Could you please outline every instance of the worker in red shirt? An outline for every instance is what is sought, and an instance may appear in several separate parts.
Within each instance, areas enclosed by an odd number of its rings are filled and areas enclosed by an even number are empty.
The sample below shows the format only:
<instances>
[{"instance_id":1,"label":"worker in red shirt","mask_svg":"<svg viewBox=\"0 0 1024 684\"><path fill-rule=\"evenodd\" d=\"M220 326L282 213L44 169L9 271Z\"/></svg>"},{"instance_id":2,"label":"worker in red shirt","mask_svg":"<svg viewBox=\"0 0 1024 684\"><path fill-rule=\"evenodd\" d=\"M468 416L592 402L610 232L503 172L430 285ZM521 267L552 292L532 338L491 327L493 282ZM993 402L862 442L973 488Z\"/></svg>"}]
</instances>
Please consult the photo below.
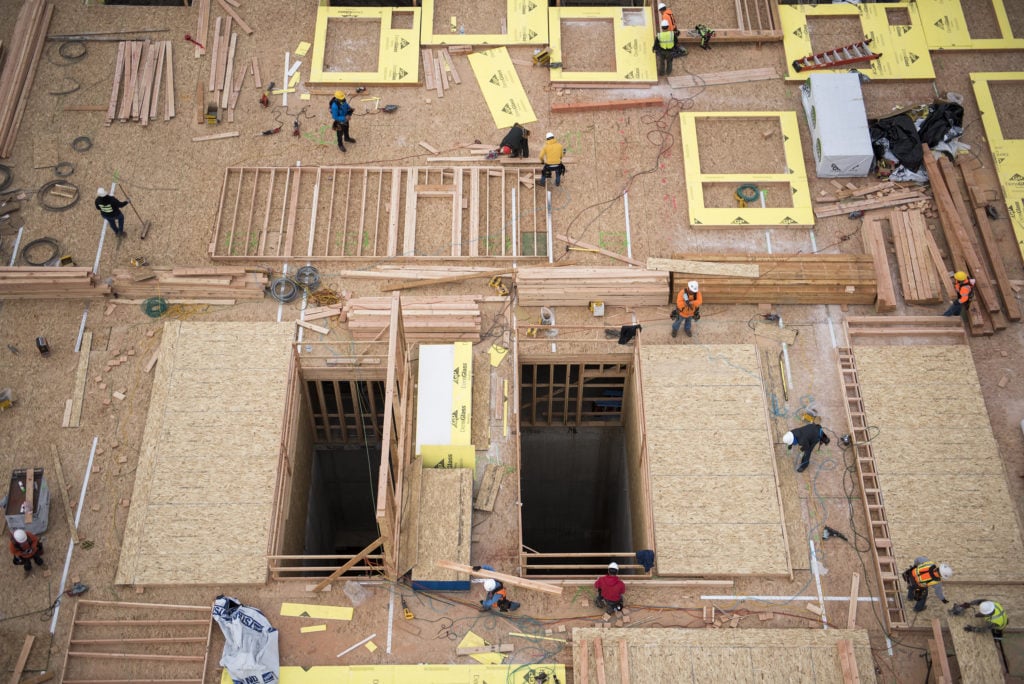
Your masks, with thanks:
<instances>
[{"instance_id":1,"label":"worker in red shirt","mask_svg":"<svg viewBox=\"0 0 1024 684\"><path fill-rule=\"evenodd\" d=\"M597 596L595 600L595 605L606 610L610 614L616 611L621 611L623 607L623 597L626 590L625 584L618 576L619 566L614 561L608 565L606 575L598 579L594 585L597 590Z\"/></svg>"},{"instance_id":2,"label":"worker in red shirt","mask_svg":"<svg viewBox=\"0 0 1024 684\"><path fill-rule=\"evenodd\" d=\"M22 529L16 529L12 532L9 546L13 559L13 565L22 565L27 573L31 572L33 560L39 566L44 566L42 544L37 536Z\"/></svg>"}]
</instances>

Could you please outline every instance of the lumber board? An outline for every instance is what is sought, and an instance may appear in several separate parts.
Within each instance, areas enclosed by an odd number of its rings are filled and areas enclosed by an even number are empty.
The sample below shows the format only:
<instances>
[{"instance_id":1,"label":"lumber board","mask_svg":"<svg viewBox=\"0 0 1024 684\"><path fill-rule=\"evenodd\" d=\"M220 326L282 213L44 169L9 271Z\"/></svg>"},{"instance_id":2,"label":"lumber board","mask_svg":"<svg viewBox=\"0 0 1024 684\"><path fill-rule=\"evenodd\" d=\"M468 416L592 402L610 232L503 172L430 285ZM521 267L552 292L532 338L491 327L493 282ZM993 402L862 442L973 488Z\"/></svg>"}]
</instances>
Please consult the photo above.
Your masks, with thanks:
<instances>
[{"instance_id":1,"label":"lumber board","mask_svg":"<svg viewBox=\"0 0 1024 684\"><path fill-rule=\"evenodd\" d=\"M608 111L642 107L663 106L666 102L660 97L652 97L648 98L626 99L592 102L562 103L554 103L550 105L551 113L569 113L593 111Z\"/></svg>"},{"instance_id":2,"label":"lumber board","mask_svg":"<svg viewBox=\"0 0 1024 684\"><path fill-rule=\"evenodd\" d=\"M438 567L463 573L476 577L495 579L506 585L557 595L562 595L562 587L542 582L525 579L508 574L485 570L474 570L472 566L441 559L434 562Z\"/></svg>"},{"instance_id":3,"label":"lumber board","mask_svg":"<svg viewBox=\"0 0 1024 684\"><path fill-rule=\"evenodd\" d=\"M218 0L218 2L222 8L238 25L246 35L250 35L253 33L253 29L237 14L237 12L223 0Z\"/></svg>"},{"instance_id":4,"label":"lumber board","mask_svg":"<svg viewBox=\"0 0 1024 684\"><path fill-rule=\"evenodd\" d=\"M841 202L829 207L815 208L814 213L817 218L824 218L843 215L856 211L863 211L886 208L926 200L927 196L922 192L914 190L907 190L899 192L893 192L879 198Z\"/></svg>"},{"instance_id":5,"label":"lumber board","mask_svg":"<svg viewBox=\"0 0 1024 684\"><path fill-rule=\"evenodd\" d=\"M79 543L79 538L74 516L70 502L71 496L65 476L61 460L56 445L51 444L51 455L57 477L57 481L60 492L60 498L70 532L72 542L75 544Z\"/></svg>"},{"instance_id":6,"label":"lumber board","mask_svg":"<svg viewBox=\"0 0 1024 684\"><path fill-rule=\"evenodd\" d=\"M423 61L424 75L424 84L427 91L434 90L434 69L431 50L425 48L421 50L421 56Z\"/></svg>"},{"instance_id":7,"label":"lumber board","mask_svg":"<svg viewBox=\"0 0 1024 684\"><path fill-rule=\"evenodd\" d=\"M845 639L841 639L836 642L844 684L859 684L860 680L853 648L852 641Z\"/></svg>"},{"instance_id":8,"label":"lumber board","mask_svg":"<svg viewBox=\"0 0 1024 684\"><path fill-rule=\"evenodd\" d=\"M697 275L713 275L736 276L751 278L760 278L760 266L755 263L721 263L713 261L672 259L649 257L646 264L646 269L651 270L679 272Z\"/></svg>"},{"instance_id":9,"label":"lumber board","mask_svg":"<svg viewBox=\"0 0 1024 684\"><path fill-rule=\"evenodd\" d=\"M457 655L462 656L489 653L512 653L516 647L512 644L490 644L490 645L466 647L457 647Z\"/></svg>"},{"instance_id":10,"label":"lumber board","mask_svg":"<svg viewBox=\"0 0 1024 684\"><path fill-rule=\"evenodd\" d=\"M577 247L598 253L603 255L635 266L644 267L645 265L642 261L609 251L592 244L560 234L554 234L555 239L565 243L570 246Z\"/></svg>"},{"instance_id":11,"label":"lumber board","mask_svg":"<svg viewBox=\"0 0 1024 684\"><path fill-rule=\"evenodd\" d=\"M491 278L497 276L511 275L513 271L511 268L480 272L477 272L411 282L403 283L395 285L383 286L379 289L383 292L387 292L413 289L435 285L463 282L480 278Z\"/></svg>"},{"instance_id":12,"label":"lumber board","mask_svg":"<svg viewBox=\"0 0 1024 684\"><path fill-rule=\"evenodd\" d=\"M123 76L125 65L125 50L126 42L119 42L111 94L107 110L106 123L109 125L112 121L116 113L119 89Z\"/></svg>"},{"instance_id":13,"label":"lumber board","mask_svg":"<svg viewBox=\"0 0 1024 684\"><path fill-rule=\"evenodd\" d=\"M853 572L851 580L851 586L847 625L847 629L856 629L856 624L857 609L858 603L860 577L859 573Z\"/></svg>"},{"instance_id":14,"label":"lumber board","mask_svg":"<svg viewBox=\"0 0 1024 684\"><path fill-rule=\"evenodd\" d=\"M295 320L296 325L302 328L318 333L322 335L326 335L330 333L330 329L310 323L304 320Z\"/></svg>"},{"instance_id":15,"label":"lumber board","mask_svg":"<svg viewBox=\"0 0 1024 684\"><path fill-rule=\"evenodd\" d=\"M774 67L694 74L683 76L671 76L666 79L671 88L695 88L716 85L751 82L778 79L779 75Z\"/></svg>"},{"instance_id":16,"label":"lumber board","mask_svg":"<svg viewBox=\"0 0 1024 684\"><path fill-rule=\"evenodd\" d=\"M950 667L946 653L947 653L943 637L941 621L937 618L932 618L931 625L933 638L936 645L936 654L939 658L933 662L933 668L937 665L941 674L943 681L952 684L953 680L951 673Z\"/></svg>"},{"instance_id":17,"label":"lumber board","mask_svg":"<svg viewBox=\"0 0 1024 684\"><path fill-rule=\"evenodd\" d=\"M488 464L485 468L481 481L477 495L474 501L473 508L477 510L493 511L497 499L504 470L502 467L496 464Z\"/></svg>"},{"instance_id":18,"label":"lumber board","mask_svg":"<svg viewBox=\"0 0 1024 684\"><path fill-rule=\"evenodd\" d=\"M866 252L872 257L876 278L876 300L875 304L876 312L886 312L896 310L896 300L891 271L888 261L886 243L882 232L880 219L872 216L865 216L862 222L861 234Z\"/></svg>"},{"instance_id":19,"label":"lumber board","mask_svg":"<svg viewBox=\"0 0 1024 684\"><path fill-rule=\"evenodd\" d=\"M995 239L989 219L984 208L974 208L974 213L982 244L987 255L992 269L992 274L1002 299L1007 318L1012 321L1019 321L1021 317L1021 310L1014 293L1000 251L999 246Z\"/></svg>"},{"instance_id":20,"label":"lumber board","mask_svg":"<svg viewBox=\"0 0 1024 684\"><path fill-rule=\"evenodd\" d=\"M254 83L257 88L262 88L262 81L259 64L259 60L257 55L253 55L252 60L251 66L254 78Z\"/></svg>"},{"instance_id":21,"label":"lumber board","mask_svg":"<svg viewBox=\"0 0 1024 684\"><path fill-rule=\"evenodd\" d=\"M194 137L192 139L193 142L209 141L237 137L241 134L237 131L231 131L214 134Z\"/></svg>"},{"instance_id":22,"label":"lumber board","mask_svg":"<svg viewBox=\"0 0 1024 684\"><path fill-rule=\"evenodd\" d=\"M34 480L35 470L34 466L26 468L25 485L25 507L24 520L26 524L30 524L33 520L35 507L34 494L34 488L35 484Z\"/></svg>"},{"instance_id":23,"label":"lumber board","mask_svg":"<svg viewBox=\"0 0 1024 684\"><path fill-rule=\"evenodd\" d=\"M79 359L72 398L72 412L68 427L80 428L82 408L84 401L84 394L88 373L89 358L93 334L92 331L84 331L79 354Z\"/></svg>"},{"instance_id":24,"label":"lumber board","mask_svg":"<svg viewBox=\"0 0 1024 684\"><path fill-rule=\"evenodd\" d=\"M448 71L456 84L461 84L462 81L449 52L448 48L443 48L440 52L442 58Z\"/></svg>"},{"instance_id":25,"label":"lumber board","mask_svg":"<svg viewBox=\"0 0 1024 684\"><path fill-rule=\"evenodd\" d=\"M378 537L377 539L359 552L343 565L336 570L329 576L317 584L311 591L314 593L321 591L346 572L355 566L382 545L384 541L383 537Z\"/></svg>"},{"instance_id":26,"label":"lumber board","mask_svg":"<svg viewBox=\"0 0 1024 684\"><path fill-rule=\"evenodd\" d=\"M26 666L35 639L35 635L27 634L23 643L20 653L16 662L11 676L9 680L10 684L18 684Z\"/></svg>"},{"instance_id":27,"label":"lumber board","mask_svg":"<svg viewBox=\"0 0 1024 684\"><path fill-rule=\"evenodd\" d=\"M594 668L597 679L597 684L607 684L603 648L603 642L601 637L597 637L593 639L595 662Z\"/></svg>"}]
</instances>

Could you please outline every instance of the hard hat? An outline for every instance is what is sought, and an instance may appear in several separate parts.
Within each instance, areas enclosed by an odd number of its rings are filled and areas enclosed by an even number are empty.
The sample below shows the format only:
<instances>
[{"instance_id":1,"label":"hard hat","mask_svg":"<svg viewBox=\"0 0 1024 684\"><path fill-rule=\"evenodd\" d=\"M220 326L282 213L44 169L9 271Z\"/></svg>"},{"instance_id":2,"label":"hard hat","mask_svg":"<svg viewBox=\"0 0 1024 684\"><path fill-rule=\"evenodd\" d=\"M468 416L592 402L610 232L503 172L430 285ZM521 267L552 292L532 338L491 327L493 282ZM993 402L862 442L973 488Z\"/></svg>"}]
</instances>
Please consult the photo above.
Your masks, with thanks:
<instances>
[{"instance_id":1,"label":"hard hat","mask_svg":"<svg viewBox=\"0 0 1024 684\"><path fill-rule=\"evenodd\" d=\"M963 281L967 280L968 277L966 273L962 271L957 271L954 275L955 280L959 281Z\"/></svg>"},{"instance_id":2,"label":"hard hat","mask_svg":"<svg viewBox=\"0 0 1024 684\"><path fill-rule=\"evenodd\" d=\"M548 132L546 135L546 139L551 140L549 139L554 139L555 135L554 136L553 132Z\"/></svg>"},{"instance_id":3,"label":"hard hat","mask_svg":"<svg viewBox=\"0 0 1024 684\"><path fill-rule=\"evenodd\" d=\"M694 293L697 293L699 289L698 281L693 280L688 282L687 286L690 291Z\"/></svg>"},{"instance_id":4,"label":"hard hat","mask_svg":"<svg viewBox=\"0 0 1024 684\"><path fill-rule=\"evenodd\" d=\"M26 542L28 538L25 530L18 529L13 531L13 536L16 542L20 544Z\"/></svg>"},{"instance_id":5,"label":"hard hat","mask_svg":"<svg viewBox=\"0 0 1024 684\"><path fill-rule=\"evenodd\" d=\"M484 589L489 592L494 591L497 587L497 582L493 579L485 579L483 583Z\"/></svg>"},{"instance_id":6,"label":"hard hat","mask_svg":"<svg viewBox=\"0 0 1024 684\"><path fill-rule=\"evenodd\" d=\"M506 154L506 155L511 153L511 148L506 145L501 147L501 154Z\"/></svg>"},{"instance_id":7,"label":"hard hat","mask_svg":"<svg viewBox=\"0 0 1024 684\"><path fill-rule=\"evenodd\" d=\"M983 615L991 615L995 610L995 604L991 601L983 601L979 607L979 612Z\"/></svg>"},{"instance_id":8,"label":"hard hat","mask_svg":"<svg viewBox=\"0 0 1024 684\"><path fill-rule=\"evenodd\" d=\"M669 26L669 22L666 20L662 20L661 23L661 27L664 28L668 28Z\"/></svg>"},{"instance_id":9,"label":"hard hat","mask_svg":"<svg viewBox=\"0 0 1024 684\"><path fill-rule=\"evenodd\" d=\"M101 187L97 189L97 196L102 197L104 197L108 195L107 190Z\"/></svg>"},{"instance_id":10,"label":"hard hat","mask_svg":"<svg viewBox=\"0 0 1024 684\"><path fill-rule=\"evenodd\" d=\"M659 3L658 7L659 11L665 10L667 7L668 6L664 3Z\"/></svg>"},{"instance_id":11,"label":"hard hat","mask_svg":"<svg viewBox=\"0 0 1024 684\"><path fill-rule=\"evenodd\" d=\"M616 571L616 573L619 569L618 563L612 562L608 564L608 570L611 571Z\"/></svg>"},{"instance_id":12,"label":"hard hat","mask_svg":"<svg viewBox=\"0 0 1024 684\"><path fill-rule=\"evenodd\" d=\"M939 565L939 574L942 579L948 579L952 577L954 573L952 568L947 564L944 563Z\"/></svg>"},{"instance_id":13,"label":"hard hat","mask_svg":"<svg viewBox=\"0 0 1024 684\"><path fill-rule=\"evenodd\" d=\"M795 440L793 432L787 431L783 437L783 443L791 447Z\"/></svg>"},{"instance_id":14,"label":"hard hat","mask_svg":"<svg viewBox=\"0 0 1024 684\"><path fill-rule=\"evenodd\" d=\"M344 92L339 90L340 91L336 91L334 95L336 99L342 100L346 100L346 96Z\"/></svg>"}]
</instances>

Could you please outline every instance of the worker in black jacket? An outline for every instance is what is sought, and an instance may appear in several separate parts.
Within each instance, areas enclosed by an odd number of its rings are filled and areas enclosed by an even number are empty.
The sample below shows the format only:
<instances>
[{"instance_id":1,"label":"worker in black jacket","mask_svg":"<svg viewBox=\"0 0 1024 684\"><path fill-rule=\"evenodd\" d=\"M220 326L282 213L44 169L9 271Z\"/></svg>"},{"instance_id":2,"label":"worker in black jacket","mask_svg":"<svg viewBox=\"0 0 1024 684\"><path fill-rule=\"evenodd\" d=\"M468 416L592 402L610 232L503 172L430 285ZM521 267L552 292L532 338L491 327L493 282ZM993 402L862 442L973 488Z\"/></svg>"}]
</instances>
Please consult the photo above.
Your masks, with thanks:
<instances>
[{"instance_id":1,"label":"worker in black jacket","mask_svg":"<svg viewBox=\"0 0 1024 684\"><path fill-rule=\"evenodd\" d=\"M529 140L530 132L518 123L514 123L512 127L502 140L499 146L502 154L509 154L511 158L516 158L520 157L525 158L529 157Z\"/></svg>"},{"instance_id":2,"label":"worker in black jacket","mask_svg":"<svg viewBox=\"0 0 1024 684\"><path fill-rule=\"evenodd\" d=\"M97 197L95 201L95 205L105 220L119 238L124 236L124 216L120 209L129 204L129 200L122 201L110 194L102 187L97 189Z\"/></svg>"},{"instance_id":3,"label":"worker in black jacket","mask_svg":"<svg viewBox=\"0 0 1024 684\"><path fill-rule=\"evenodd\" d=\"M783 437L783 443L787 445L787 449L791 450L795 443L802 449L803 457L795 472L802 472L808 467L812 451L819 443L829 445L830 439L820 425L811 423L785 433Z\"/></svg>"}]
</instances>

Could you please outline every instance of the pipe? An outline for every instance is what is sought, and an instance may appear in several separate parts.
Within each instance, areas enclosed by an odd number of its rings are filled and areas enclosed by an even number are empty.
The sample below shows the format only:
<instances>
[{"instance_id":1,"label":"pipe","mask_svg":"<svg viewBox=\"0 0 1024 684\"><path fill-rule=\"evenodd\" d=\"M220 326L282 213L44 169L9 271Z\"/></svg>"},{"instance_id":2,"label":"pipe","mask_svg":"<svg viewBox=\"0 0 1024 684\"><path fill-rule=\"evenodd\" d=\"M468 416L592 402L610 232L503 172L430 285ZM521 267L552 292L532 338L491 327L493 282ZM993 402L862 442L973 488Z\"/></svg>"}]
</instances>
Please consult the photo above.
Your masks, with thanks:
<instances>
[{"instance_id":1,"label":"pipe","mask_svg":"<svg viewBox=\"0 0 1024 684\"><path fill-rule=\"evenodd\" d=\"M98 436L94 436L81 490L80 497L74 520L74 527L78 527L86 495L89 478L93 465L98 443ZM50 627L50 635L54 634L60 607L60 598L64 595L74 544L70 543L68 548L58 592L58 600L55 604Z\"/></svg>"}]
</instances>

